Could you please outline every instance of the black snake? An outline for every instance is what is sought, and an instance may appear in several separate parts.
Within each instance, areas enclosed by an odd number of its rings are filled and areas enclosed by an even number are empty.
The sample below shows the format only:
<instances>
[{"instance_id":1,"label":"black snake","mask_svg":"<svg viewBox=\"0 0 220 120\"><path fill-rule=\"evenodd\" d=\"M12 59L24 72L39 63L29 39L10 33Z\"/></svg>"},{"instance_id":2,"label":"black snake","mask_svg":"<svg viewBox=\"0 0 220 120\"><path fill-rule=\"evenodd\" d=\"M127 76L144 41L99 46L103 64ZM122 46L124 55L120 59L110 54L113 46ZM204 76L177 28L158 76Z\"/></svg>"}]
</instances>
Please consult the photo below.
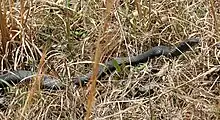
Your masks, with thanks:
<instances>
[{"instance_id":1,"label":"black snake","mask_svg":"<svg viewBox=\"0 0 220 120\"><path fill-rule=\"evenodd\" d=\"M191 50L191 46L192 47L196 45L200 42L200 38L190 38L185 41L180 43L176 46L175 47L161 46L156 46L145 52L136 56L130 57L124 57L114 58L114 60L107 61L104 65L99 65L98 77L97 78L99 79L109 73L115 70L114 62L116 61L118 65L136 65L140 63L143 63L152 58L157 57L163 55L167 57L175 57L181 55L183 52ZM0 78L0 88L4 88L10 86L15 85L22 82L26 82L32 80L32 79L35 74L36 77L36 73L35 73L31 71L22 70L19 70L15 71L5 71L1 73ZM64 88L64 85L57 79L51 76L45 75L44 74L42 81L42 86L43 88L52 89L60 89ZM84 76L80 77L75 77L74 80L74 84L77 85L81 84L84 85L88 82L92 74L92 71Z\"/></svg>"}]
</instances>

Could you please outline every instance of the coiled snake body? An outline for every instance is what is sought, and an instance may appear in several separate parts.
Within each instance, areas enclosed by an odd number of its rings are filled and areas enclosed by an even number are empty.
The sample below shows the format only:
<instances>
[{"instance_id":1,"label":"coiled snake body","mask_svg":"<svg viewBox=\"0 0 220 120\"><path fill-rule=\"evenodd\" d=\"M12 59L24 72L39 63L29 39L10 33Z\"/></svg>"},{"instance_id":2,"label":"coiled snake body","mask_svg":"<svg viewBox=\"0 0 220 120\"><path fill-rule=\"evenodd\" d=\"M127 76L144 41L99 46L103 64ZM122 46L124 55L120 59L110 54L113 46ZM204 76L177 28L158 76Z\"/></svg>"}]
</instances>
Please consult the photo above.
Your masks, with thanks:
<instances>
[{"instance_id":1,"label":"coiled snake body","mask_svg":"<svg viewBox=\"0 0 220 120\"><path fill-rule=\"evenodd\" d=\"M115 67L113 62L116 61L118 65L130 65L128 64L134 65L145 62L150 59L156 57L163 55L167 57L175 57L181 55L183 52L191 50L191 46L192 47L196 45L201 41L197 38L191 38L181 43L180 43L175 47L162 46L158 46L154 47L146 52L143 53L136 56L130 57L131 58L127 57L114 58L114 60L107 61L104 65L105 66L101 65L99 67L98 75L98 79L106 75L106 74L115 70ZM0 88L3 88L23 82L30 81L33 76L35 73L31 71L21 70L16 70L18 71L13 71L5 73L3 73L0 77ZM63 84L58 80L52 76L44 75L43 78L42 86L43 88L52 89L60 89L64 88ZM75 86L80 84L85 85L89 80L92 74L92 71L84 76L80 77L75 77L74 82Z\"/></svg>"}]
</instances>

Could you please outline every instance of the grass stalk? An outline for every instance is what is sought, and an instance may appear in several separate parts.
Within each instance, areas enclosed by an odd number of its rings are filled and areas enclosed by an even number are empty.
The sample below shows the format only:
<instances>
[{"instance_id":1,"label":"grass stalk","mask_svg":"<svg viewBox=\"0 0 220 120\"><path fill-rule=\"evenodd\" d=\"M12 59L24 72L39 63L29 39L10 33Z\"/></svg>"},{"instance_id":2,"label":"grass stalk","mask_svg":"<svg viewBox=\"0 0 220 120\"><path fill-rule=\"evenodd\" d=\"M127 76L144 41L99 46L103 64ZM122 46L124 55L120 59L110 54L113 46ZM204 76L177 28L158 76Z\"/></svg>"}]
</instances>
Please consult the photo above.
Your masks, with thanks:
<instances>
[{"instance_id":1,"label":"grass stalk","mask_svg":"<svg viewBox=\"0 0 220 120\"><path fill-rule=\"evenodd\" d=\"M211 13L213 17L214 24L215 32L217 35L220 35L219 30L218 21L216 17L216 14L214 6L214 1L212 0L210 0L210 2L211 6L210 4L211 9Z\"/></svg>"},{"instance_id":2,"label":"grass stalk","mask_svg":"<svg viewBox=\"0 0 220 120\"><path fill-rule=\"evenodd\" d=\"M102 46L100 44L101 40L102 40L100 36L100 38L97 42L96 45L95 55L93 69L93 74L91 78L91 83L92 81L89 97L88 95L87 111L85 118L85 120L89 120L90 118L91 113L92 109L92 103L93 105L95 95L96 87L97 76L99 71L99 65L101 54L101 48ZM106 9L105 13L106 13L104 17L105 19L104 18L103 32L100 33L104 33L103 35L103 37L108 28L108 24L109 24L111 15L111 11L113 7L114 1L110 0L106 0ZM101 34L99 35L101 36Z\"/></svg>"},{"instance_id":3,"label":"grass stalk","mask_svg":"<svg viewBox=\"0 0 220 120\"><path fill-rule=\"evenodd\" d=\"M26 115L25 114L26 112L30 107L33 101L32 101L34 96L35 97L36 97L40 95L41 81L44 75L44 68L46 53L46 49L44 49L44 51L40 60L40 62L38 66L38 71L35 78L31 88L29 92L28 91L28 95L24 105L22 109L21 115L19 119L19 120L23 120L24 119Z\"/></svg>"},{"instance_id":4,"label":"grass stalk","mask_svg":"<svg viewBox=\"0 0 220 120\"><path fill-rule=\"evenodd\" d=\"M10 40L9 31L7 26L6 17L6 10L7 12L5 5L6 7L5 0L0 0L0 10L1 10L0 14L0 18L1 24L0 22L1 37L2 39L1 40L2 46L2 50L1 50L4 55L6 52L6 45L9 40ZM2 7L3 4L3 9Z\"/></svg>"}]
</instances>

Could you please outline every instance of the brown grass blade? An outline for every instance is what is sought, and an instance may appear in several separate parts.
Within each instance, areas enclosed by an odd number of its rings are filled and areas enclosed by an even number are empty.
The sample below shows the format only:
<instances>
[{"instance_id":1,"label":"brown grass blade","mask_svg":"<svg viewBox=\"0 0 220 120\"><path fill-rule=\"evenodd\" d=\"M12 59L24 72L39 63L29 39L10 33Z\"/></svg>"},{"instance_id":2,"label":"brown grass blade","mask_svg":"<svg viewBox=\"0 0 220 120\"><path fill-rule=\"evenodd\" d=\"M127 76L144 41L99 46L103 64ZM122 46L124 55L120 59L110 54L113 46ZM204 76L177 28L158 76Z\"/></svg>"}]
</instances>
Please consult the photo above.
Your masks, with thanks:
<instances>
[{"instance_id":1,"label":"brown grass blade","mask_svg":"<svg viewBox=\"0 0 220 120\"><path fill-rule=\"evenodd\" d=\"M137 9L140 20L141 19L143 18L142 11L140 3L140 0L135 0L135 2Z\"/></svg>"},{"instance_id":2,"label":"brown grass blade","mask_svg":"<svg viewBox=\"0 0 220 120\"><path fill-rule=\"evenodd\" d=\"M109 24L108 20L109 21L111 14L110 16L112 8L114 4L114 0L106 0L106 7L105 18L106 18L104 22L104 31L106 31L108 27L108 22Z\"/></svg>"},{"instance_id":3,"label":"brown grass blade","mask_svg":"<svg viewBox=\"0 0 220 120\"><path fill-rule=\"evenodd\" d=\"M100 49L100 40L97 42L95 54L95 58L94 63L95 61L93 68L93 74L91 78L92 83L89 96L88 97L87 112L85 119L88 120L89 120L90 114L91 114L92 104L94 100L94 97L96 89L96 84L97 76L99 68L100 54L101 50Z\"/></svg>"},{"instance_id":4,"label":"brown grass blade","mask_svg":"<svg viewBox=\"0 0 220 120\"><path fill-rule=\"evenodd\" d=\"M1 36L2 40L1 38L2 48L3 49L2 52L4 55L6 51L6 45L9 40L10 40L9 31L7 27L6 16L6 12L5 3L4 5L5 1L0 1L1 4L3 3L3 9L1 5L0 5L0 10L2 10L3 10L3 12L1 11L0 14L0 19L1 23L0 24Z\"/></svg>"},{"instance_id":5,"label":"brown grass blade","mask_svg":"<svg viewBox=\"0 0 220 120\"><path fill-rule=\"evenodd\" d=\"M29 90L28 95L24 105L21 113L20 120L23 120L26 112L29 108L32 103L32 98L34 97L38 97L34 95L39 95L40 91L41 81L44 75L44 68L46 53L46 49L44 49L42 56L40 60L40 62L38 66L38 70L37 75L32 86L30 92Z\"/></svg>"},{"instance_id":6,"label":"brown grass blade","mask_svg":"<svg viewBox=\"0 0 220 120\"><path fill-rule=\"evenodd\" d=\"M94 97L96 89L96 85L97 77L99 70L99 64L101 56L101 47L100 43L102 40L100 36L100 39L97 41L96 46L95 57L93 69L93 74L91 78L92 83L91 86L90 93L88 97L87 110L86 116L85 119L88 120L90 119L90 116L92 108L92 104L94 100ZM106 10L105 15L107 15L102 18L107 18L104 21L103 30L104 30L103 34L104 32L103 36L105 36L105 33L108 27L109 21L110 21L109 19L111 14L111 10L113 6L114 1L110 0L107 0L106 3Z\"/></svg>"},{"instance_id":7,"label":"brown grass blade","mask_svg":"<svg viewBox=\"0 0 220 120\"><path fill-rule=\"evenodd\" d=\"M215 31L217 34L218 36L220 33L219 34L218 24L218 20L217 20L214 6L214 1L212 0L210 0L210 5L211 3L210 7L211 9L211 13L213 17L214 25Z\"/></svg>"},{"instance_id":8,"label":"brown grass blade","mask_svg":"<svg viewBox=\"0 0 220 120\"><path fill-rule=\"evenodd\" d=\"M20 17L21 21L21 25L23 26L24 20L24 13L25 9L24 4L24 0L20 0L20 7L21 5L20 13L21 19Z\"/></svg>"}]
</instances>

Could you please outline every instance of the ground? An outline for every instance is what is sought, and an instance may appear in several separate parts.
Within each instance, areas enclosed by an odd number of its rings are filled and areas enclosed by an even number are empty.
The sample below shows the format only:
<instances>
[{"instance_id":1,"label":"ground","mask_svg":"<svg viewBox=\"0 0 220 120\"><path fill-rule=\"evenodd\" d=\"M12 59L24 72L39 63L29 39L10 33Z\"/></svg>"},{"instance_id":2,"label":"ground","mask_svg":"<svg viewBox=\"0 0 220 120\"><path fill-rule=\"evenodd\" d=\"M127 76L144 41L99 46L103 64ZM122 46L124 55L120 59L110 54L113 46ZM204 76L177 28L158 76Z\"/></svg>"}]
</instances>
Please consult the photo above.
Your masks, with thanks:
<instances>
[{"instance_id":1,"label":"ground","mask_svg":"<svg viewBox=\"0 0 220 120\"><path fill-rule=\"evenodd\" d=\"M41 90L38 94L33 96L26 109L24 106L31 86L13 87L4 94L6 101L0 112L1 119L70 119L77 120L82 119L86 116L88 96L91 89L90 85L83 87L78 87L74 86L72 81L74 77L83 75L92 70L92 65L90 61L94 60L97 43L100 42L99 51L102 63L115 57L126 56L133 56L144 52L155 46L161 45L174 46L180 42L192 37L197 37L202 40L198 46L178 57L171 59L163 56L149 60L137 66L124 66L122 70L114 72L98 81L90 118L98 120L103 119L103 120L114 119L118 120L137 119L170 119L174 120L185 119L191 119L195 120L206 119L219 119L220 114L219 64L219 22L220 15L219 2L211 0L156 0L152 1L128 0L124 1L116 0L110 4L106 1L93 0L69 1L57 0L59 1L45 1L37 0L35 1L25 1L25 7L21 7L23 2L4 1L2 11L6 10L6 20L10 41L8 46L4 47L4 38L1 36L1 70L9 70L22 69L36 71L40 70L40 60L45 59L44 70L47 74L51 74L58 77L66 86L66 90L52 91ZM15 6L11 13L11 6ZM21 15L23 8L25 14ZM1 35L5 32L1 29Z\"/></svg>"}]
</instances>

